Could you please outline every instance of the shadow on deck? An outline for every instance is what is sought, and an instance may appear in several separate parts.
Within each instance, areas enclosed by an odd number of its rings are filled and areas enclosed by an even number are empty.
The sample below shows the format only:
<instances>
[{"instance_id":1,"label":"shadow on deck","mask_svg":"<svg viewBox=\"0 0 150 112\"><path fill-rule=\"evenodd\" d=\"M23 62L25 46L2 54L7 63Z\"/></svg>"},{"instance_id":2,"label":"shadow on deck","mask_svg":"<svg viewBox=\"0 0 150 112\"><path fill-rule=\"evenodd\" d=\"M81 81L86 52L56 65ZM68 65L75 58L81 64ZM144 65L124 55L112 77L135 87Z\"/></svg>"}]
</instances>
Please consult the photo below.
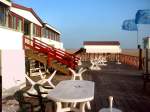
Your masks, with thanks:
<instances>
[{"instance_id":1,"label":"shadow on deck","mask_svg":"<svg viewBox=\"0 0 150 112\"><path fill-rule=\"evenodd\" d=\"M150 84L148 85L147 86L147 90L143 90L143 85L142 72L135 69L129 66L121 64L122 65L112 64L107 65L109 66L103 67L102 66L102 70L98 71L88 71L84 73L84 79L94 81L95 83L95 94L94 99L91 104L92 106L92 112L98 112L100 109L105 108L109 106L108 99L108 98L110 95L114 97L114 103L113 107L121 109L124 112L149 112L150 110Z\"/></svg>"}]
</instances>

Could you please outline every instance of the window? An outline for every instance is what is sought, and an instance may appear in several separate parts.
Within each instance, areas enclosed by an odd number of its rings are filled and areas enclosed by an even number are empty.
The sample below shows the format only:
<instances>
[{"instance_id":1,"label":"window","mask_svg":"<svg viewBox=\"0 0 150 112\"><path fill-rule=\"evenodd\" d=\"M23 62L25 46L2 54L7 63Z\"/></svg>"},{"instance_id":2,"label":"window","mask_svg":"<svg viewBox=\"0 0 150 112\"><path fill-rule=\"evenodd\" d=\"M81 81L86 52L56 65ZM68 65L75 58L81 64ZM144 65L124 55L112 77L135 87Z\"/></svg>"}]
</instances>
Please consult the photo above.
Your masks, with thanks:
<instances>
[{"instance_id":1,"label":"window","mask_svg":"<svg viewBox=\"0 0 150 112\"><path fill-rule=\"evenodd\" d=\"M30 23L27 21L25 21L24 24L24 34L26 35L30 35Z\"/></svg>"},{"instance_id":2,"label":"window","mask_svg":"<svg viewBox=\"0 0 150 112\"><path fill-rule=\"evenodd\" d=\"M49 39L52 39L51 32L49 29Z\"/></svg>"},{"instance_id":3,"label":"window","mask_svg":"<svg viewBox=\"0 0 150 112\"><path fill-rule=\"evenodd\" d=\"M2 6L0 6L0 25L5 26L6 24L6 20L4 19L6 19L5 15L6 17L5 12L5 8Z\"/></svg>"},{"instance_id":4,"label":"window","mask_svg":"<svg viewBox=\"0 0 150 112\"><path fill-rule=\"evenodd\" d=\"M8 27L14 29L18 31L23 31L23 19L19 16L15 14L12 13L8 15Z\"/></svg>"},{"instance_id":5,"label":"window","mask_svg":"<svg viewBox=\"0 0 150 112\"><path fill-rule=\"evenodd\" d=\"M18 31L22 31L22 20L20 19L18 19L17 24L17 29Z\"/></svg>"},{"instance_id":6,"label":"window","mask_svg":"<svg viewBox=\"0 0 150 112\"><path fill-rule=\"evenodd\" d=\"M36 26L37 25L33 24L33 35L36 36Z\"/></svg>"},{"instance_id":7,"label":"window","mask_svg":"<svg viewBox=\"0 0 150 112\"><path fill-rule=\"evenodd\" d=\"M12 27L14 29L16 29L16 17L13 16L13 20Z\"/></svg>"},{"instance_id":8,"label":"window","mask_svg":"<svg viewBox=\"0 0 150 112\"><path fill-rule=\"evenodd\" d=\"M33 35L37 37L40 37L41 35L41 27L35 24L33 24Z\"/></svg>"},{"instance_id":9,"label":"window","mask_svg":"<svg viewBox=\"0 0 150 112\"><path fill-rule=\"evenodd\" d=\"M45 37L48 38L49 36L49 32L46 28L45 33Z\"/></svg>"}]
</instances>

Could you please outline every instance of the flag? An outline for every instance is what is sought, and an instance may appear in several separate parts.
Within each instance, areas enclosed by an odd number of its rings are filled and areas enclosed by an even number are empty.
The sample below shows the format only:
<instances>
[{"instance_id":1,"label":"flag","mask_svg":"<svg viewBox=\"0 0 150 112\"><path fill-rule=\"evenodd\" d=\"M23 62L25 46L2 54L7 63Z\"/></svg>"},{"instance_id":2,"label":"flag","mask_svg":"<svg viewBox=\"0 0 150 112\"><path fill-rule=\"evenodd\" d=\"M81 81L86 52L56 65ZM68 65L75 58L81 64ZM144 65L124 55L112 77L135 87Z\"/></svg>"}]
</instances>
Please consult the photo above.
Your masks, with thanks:
<instances>
[{"instance_id":1,"label":"flag","mask_svg":"<svg viewBox=\"0 0 150 112\"><path fill-rule=\"evenodd\" d=\"M137 24L135 24L135 20L133 19L129 19L131 20L124 20L123 22L122 29L124 30L133 31L137 31L138 29L137 28Z\"/></svg>"},{"instance_id":2,"label":"flag","mask_svg":"<svg viewBox=\"0 0 150 112\"><path fill-rule=\"evenodd\" d=\"M147 10L138 10L136 14L136 19L135 20L136 24L150 24L150 9L145 9Z\"/></svg>"}]
</instances>

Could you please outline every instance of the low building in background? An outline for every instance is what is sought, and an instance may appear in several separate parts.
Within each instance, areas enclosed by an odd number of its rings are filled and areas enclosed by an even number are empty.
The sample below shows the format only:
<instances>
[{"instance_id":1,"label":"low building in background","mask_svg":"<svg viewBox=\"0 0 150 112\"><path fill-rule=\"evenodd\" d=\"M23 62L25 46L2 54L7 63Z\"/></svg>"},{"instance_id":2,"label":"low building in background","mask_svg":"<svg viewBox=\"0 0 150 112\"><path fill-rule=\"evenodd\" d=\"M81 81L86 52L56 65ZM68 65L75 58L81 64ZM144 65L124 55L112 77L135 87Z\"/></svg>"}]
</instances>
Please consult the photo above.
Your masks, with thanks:
<instances>
[{"instance_id":1,"label":"low building in background","mask_svg":"<svg viewBox=\"0 0 150 112\"><path fill-rule=\"evenodd\" d=\"M143 68L144 67L143 71L144 69L144 73L149 74L150 74L150 37L146 37L144 38L143 39L143 49L144 47L143 52L144 64Z\"/></svg>"},{"instance_id":2,"label":"low building in background","mask_svg":"<svg viewBox=\"0 0 150 112\"><path fill-rule=\"evenodd\" d=\"M86 49L86 53L121 53L121 50L119 41L86 41L82 44L84 44L84 48Z\"/></svg>"},{"instance_id":3,"label":"low building in background","mask_svg":"<svg viewBox=\"0 0 150 112\"><path fill-rule=\"evenodd\" d=\"M147 37L143 38L143 47L146 48L150 49L150 37Z\"/></svg>"},{"instance_id":4,"label":"low building in background","mask_svg":"<svg viewBox=\"0 0 150 112\"><path fill-rule=\"evenodd\" d=\"M83 46L86 51L86 53L82 54L81 57L82 61L88 61L92 59L100 59L102 57L106 59L104 60L111 61L118 61L119 59L119 55L122 51L120 47L120 45L119 41L85 41L83 44Z\"/></svg>"}]
</instances>

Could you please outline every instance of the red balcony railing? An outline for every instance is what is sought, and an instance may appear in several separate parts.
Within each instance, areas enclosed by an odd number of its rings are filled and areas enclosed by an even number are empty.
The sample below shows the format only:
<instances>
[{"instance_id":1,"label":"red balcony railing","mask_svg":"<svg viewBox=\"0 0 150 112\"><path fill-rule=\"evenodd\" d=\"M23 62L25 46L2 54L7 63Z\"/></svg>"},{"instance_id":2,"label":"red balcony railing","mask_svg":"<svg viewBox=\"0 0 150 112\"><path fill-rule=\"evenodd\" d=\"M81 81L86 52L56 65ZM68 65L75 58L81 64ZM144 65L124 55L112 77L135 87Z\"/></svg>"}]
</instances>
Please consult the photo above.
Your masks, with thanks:
<instances>
[{"instance_id":1,"label":"red balcony railing","mask_svg":"<svg viewBox=\"0 0 150 112\"><path fill-rule=\"evenodd\" d=\"M73 54L71 54L60 49L57 49L39 40L35 38L31 39L26 37L23 37L23 45L24 49L29 48L42 53L46 54L48 57L48 61L51 61L51 59L54 59L58 61L63 64L68 65L66 66L70 67L74 69L77 65L78 60L80 59Z\"/></svg>"}]
</instances>

